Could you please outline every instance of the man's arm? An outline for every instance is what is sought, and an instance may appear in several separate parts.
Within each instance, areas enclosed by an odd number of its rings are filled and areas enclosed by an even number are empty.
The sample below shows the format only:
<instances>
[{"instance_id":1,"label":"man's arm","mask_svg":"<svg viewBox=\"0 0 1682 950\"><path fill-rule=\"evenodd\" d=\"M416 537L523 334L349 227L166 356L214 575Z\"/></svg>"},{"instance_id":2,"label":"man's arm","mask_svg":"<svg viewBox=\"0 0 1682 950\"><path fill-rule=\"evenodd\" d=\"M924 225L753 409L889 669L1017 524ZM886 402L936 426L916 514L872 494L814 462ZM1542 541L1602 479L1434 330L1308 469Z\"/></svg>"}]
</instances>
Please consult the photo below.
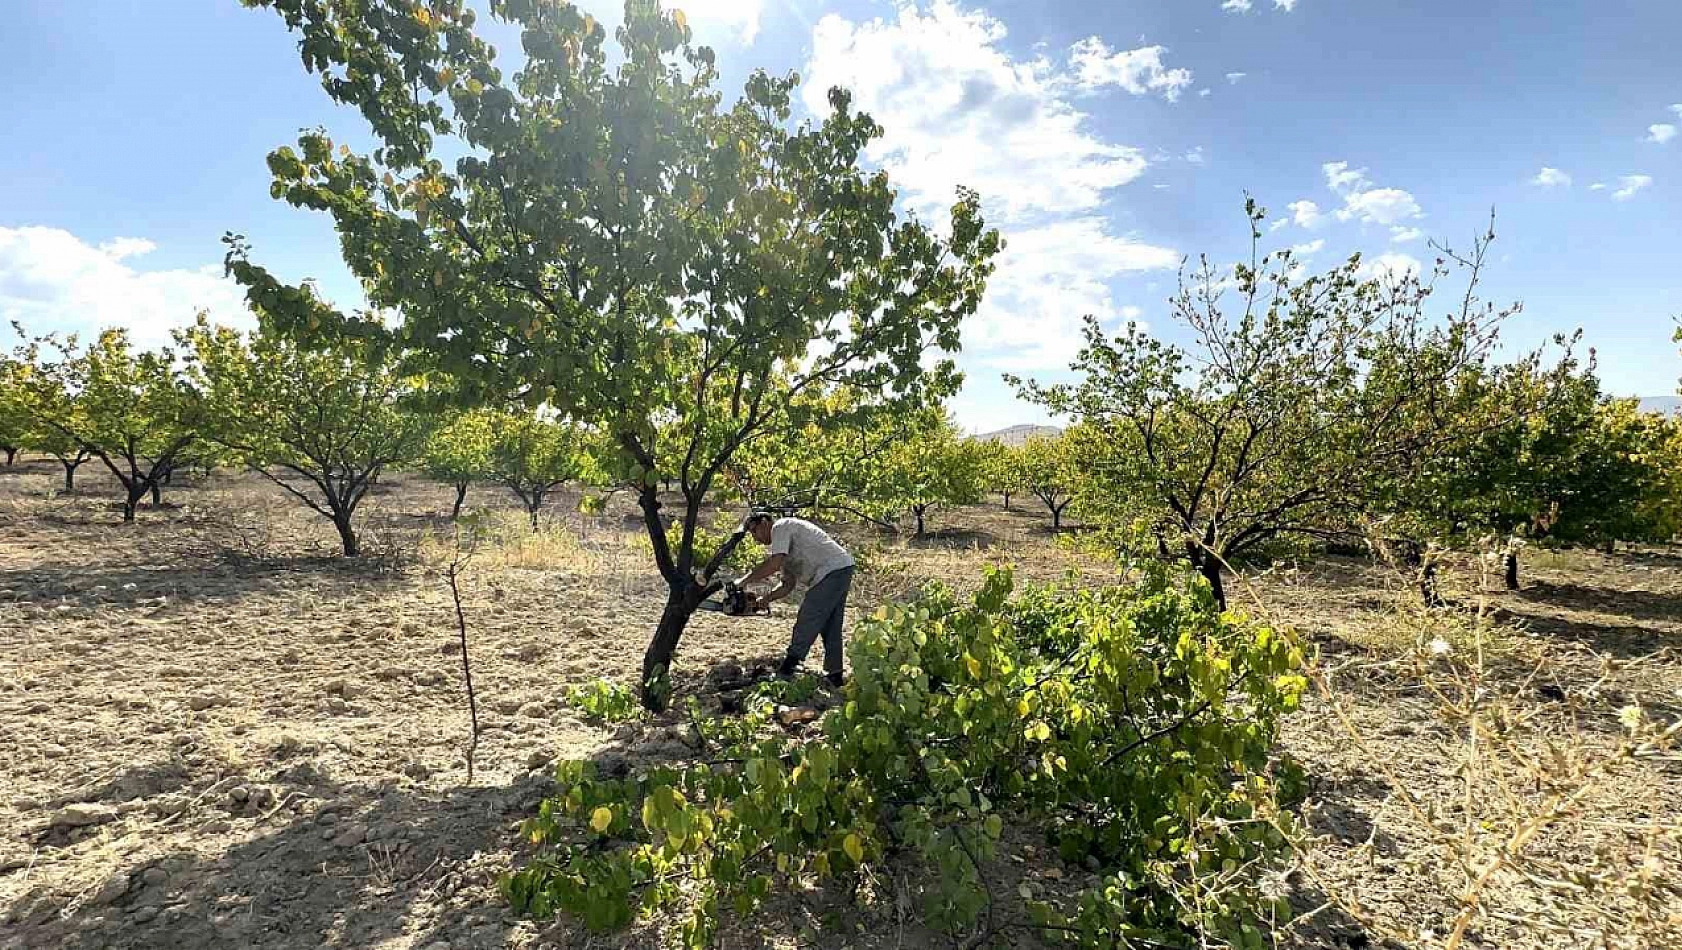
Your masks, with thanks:
<instances>
[{"instance_id":1,"label":"man's arm","mask_svg":"<svg viewBox=\"0 0 1682 950\"><path fill-rule=\"evenodd\" d=\"M786 555L782 554L771 554L739 582L744 586L755 584L783 571Z\"/></svg>"},{"instance_id":2,"label":"man's arm","mask_svg":"<svg viewBox=\"0 0 1682 950\"><path fill-rule=\"evenodd\" d=\"M756 595L753 600L757 604L768 605L773 602L785 598L791 594L795 587L794 579L785 570L781 585L774 590L764 595Z\"/></svg>"}]
</instances>

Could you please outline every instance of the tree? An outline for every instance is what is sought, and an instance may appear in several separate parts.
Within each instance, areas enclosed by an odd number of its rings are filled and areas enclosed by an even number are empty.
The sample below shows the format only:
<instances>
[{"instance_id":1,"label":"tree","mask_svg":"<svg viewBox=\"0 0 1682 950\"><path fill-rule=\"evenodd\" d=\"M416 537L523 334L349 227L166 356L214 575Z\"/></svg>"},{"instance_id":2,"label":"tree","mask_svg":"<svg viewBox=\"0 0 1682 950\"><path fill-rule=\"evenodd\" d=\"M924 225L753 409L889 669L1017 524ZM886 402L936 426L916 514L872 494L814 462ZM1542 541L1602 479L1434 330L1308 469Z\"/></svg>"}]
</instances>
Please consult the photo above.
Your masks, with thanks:
<instances>
[{"instance_id":1,"label":"tree","mask_svg":"<svg viewBox=\"0 0 1682 950\"><path fill-rule=\"evenodd\" d=\"M1436 461L1535 408L1519 389L1508 402L1484 401L1481 381L1494 375L1493 352L1500 322L1517 309L1484 305L1475 296L1492 227L1465 257L1445 249L1433 275L1364 279L1358 256L1324 274L1303 276L1287 252L1258 257L1263 211L1250 201L1252 259L1225 275L1203 260L1170 303L1191 341L1184 346L1157 338L1131 324L1113 339L1089 319L1086 345L1072 367L1084 377L1076 383L1047 386L1012 379L1028 398L1084 422L1090 435L1080 440L1081 510L1122 537L1140 532L1193 563L1223 604L1222 567L1280 538L1345 536L1362 530L1367 519L1395 510L1395 497ZM1466 273L1466 287L1449 313L1435 320L1426 312L1436 280L1447 275L1450 261ZM1543 375L1540 351L1522 356L1502 372ZM1552 374L1570 371L1564 359ZM1225 305L1230 288L1237 306Z\"/></svg>"},{"instance_id":2,"label":"tree","mask_svg":"<svg viewBox=\"0 0 1682 950\"><path fill-rule=\"evenodd\" d=\"M998 441L987 441L979 444L984 483L988 489L1001 495L1005 510L1010 510L1011 495L1023 489L1021 449Z\"/></svg>"},{"instance_id":3,"label":"tree","mask_svg":"<svg viewBox=\"0 0 1682 950\"><path fill-rule=\"evenodd\" d=\"M63 380L45 375L36 370L41 357L40 341L27 341L19 347L16 359L0 358L0 416L13 418L11 433L18 446L49 454L60 463L64 471L63 490L68 493L75 491L75 472L93 456L83 444L65 432L46 423L45 418L74 419L77 411L74 396L64 388Z\"/></svg>"},{"instance_id":4,"label":"tree","mask_svg":"<svg viewBox=\"0 0 1682 950\"><path fill-rule=\"evenodd\" d=\"M603 27L568 3L503 0L490 9L521 32L525 65L509 79L474 30L475 12L450 0L247 0L276 10L299 36L303 61L333 100L359 109L379 144L368 156L339 148L321 131L269 155L273 195L333 215L348 268L363 282L370 304L401 316L346 316L254 263L246 241L230 235L227 267L252 302L292 331L393 339L417 365L450 375L462 388L556 410L560 416L601 428L620 448L616 479L635 487L656 564L670 592L643 661L644 702L664 705L671 663L690 617L713 588L718 562L698 563L693 536L718 475L742 446L768 433L805 426L803 395L838 387L897 396L950 390L954 373L948 360L925 372L923 354L956 349L960 320L975 310L1000 239L983 225L976 196L964 191L939 230L899 216L887 175L861 168L861 152L881 131L840 89L830 93L831 114L818 123L792 124L790 102L797 80L754 73L738 103L722 106L712 51L692 46L684 18L647 0L628 2L617 55L607 55ZM674 471L683 506L677 542L667 543L656 478Z\"/></svg>"},{"instance_id":5,"label":"tree","mask_svg":"<svg viewBox=\"0 0 1682 950\"><path fill-rule=\"evenodd\" d=\"M28 366L20 361L0 356L0 453L4 454L6 467L12 467L19 451L24 448L35 423L23 398L23 389L27 384Z\"/></svg>"},{"instance_id":6,"label":"tree","mask_svg":"<svg viewBox=\"0 0 1682 950\"><path fill-rule=\"evenodd\" d=\"M334 524L345 557L357 557L361 551L353 519L375 476L386 467L417 457L426 437L425 421L399 404L408 387L389 350L352 338L332 338L330 347L310 349L265 327L247 336L229 328L210 326L202 316L195 327L178 332L178 340L189 353L188 375L208 406L206 433L243 466L259 474Z\"/></svg>"},{"instance_id":7,"label":"tree","mask_svg":"<svg viewBox=\"0 0 1682 950\"><path fill-rule=\"evenodd\" d=\"M1674 443L1673 425L1662 417L1641 413L1634 401L1605 398L1591 366L1564 376L1512 375L1488 385L1484 398L1502 404L1513 402L1512 386L1530 390L1520 398L1536 404L1536 411L1480 434L1459 451L1438 459L1413 485L1408 501L1409 515L1427 526L1427 531L1451 544L1496 541L1508 590L1520 588L1520 548L1527 543L1568 544L1605 544L1623 540L1655 540L1671 537L1676 523L1667 500L1673 497L1669 446Z\"/></svg>"},{"instance_id":8,"label":"tree","mask_svg":"<svg viewBox=\"0 0 1682 950\"><path fill-rule=\"evenodd\" d=\"M470 410L452 413L432 430L422 454L422 465L427 475L455 487L456 493L451 513L451 520L459 519L470 485L490 477L494 416L491 412Z\"/></svg>"},{"instance_id":9,"label":"tree","mask_svg":"<svg viewBox=\"0 0 1682 950\"><path fill-rule=\"evenodd\" d=\"M927 515L944 508L975 503L980 500L984 481L983 454L978 444L966 438L941 409L923 411L921 421L908 431L886 455L880 482L869 489L879 497L887 498L899 511L909 511L914 521L916 537L925 536Z\"/></svg>"},{"instance_id":10,"label":"tree","mask_svg":"<svg viewBox=\"0 0 1682 950\"><path fill-rule=\"evenodd\" d=\"M492 419L489 476L511 490L522 503L534 532L539 526L539 513L548 492L580 476L583 470L581 440L576 428L529 413L499 415Z\"/></svg>"},{"instance_id":11,"label":"tree","mask_svg":"<svg viewBox=\"0 0 1682 950\"><path fill-rule=\"evenodd\" d=\"M941 406L881 405L847 425L837 426L816 422L776 439L761 440L742 452L737 477L747 496L759 507L810 510L824 515L854 517L894 531L908 514L914 519L918 537L925 533L927 515L942 507L978 502L984 482L985 444L965 439ZM823 402L830 412L849 412L854 403L848 394L835 394Z\"/></svg>"},{"instance_id":12,"label":"tree","mask_svg":"<svg viewBox=\"0 0 1682 950\"><path fill-rule=\"evenodd\" d=\"M1077 478L1072 450L1073 440L1068 434L1051 437L1035 437L1028 440L1021 449L1018 463L1022 476L1022 484L1047 507L1053 518L1053 530L1061 530L1063 513L1073 499L1073 489Z\"/></svg>"},{"instance_id":13,"label":"tree","mask_svg":"<svg viewBox=\"0 0 1682 950\"><path fill-rule=\"evenodd\" d=\"M78 469L93 457L85 446L64 432L49 426L39 426L28 434L25 441L28 447L52 456L64 468L63 491L69 493L75 492L75 475Z\"/></svg>"},{"instance_id":14,"label":"tree","mask_svg":"<svg viewBox=\"0 0 1682 950\"><path fill-rule=\"evenodd\" d=\"M41 428L43 441L68 453L74 444L105 465L124 489L123 521L133 523L139 501L150 492L156 502L162 478L196 439L201 407L197 395L184 384L177 371L175 354L168 349L134 352L125 330L109 329L100 333L94 343L82 349L74 337L63 339L50 335L30 340L19 328L19 336L26 338L18 356L33 366L32 383L22 389L28 410Z\"/></svg>"}]
</instances>

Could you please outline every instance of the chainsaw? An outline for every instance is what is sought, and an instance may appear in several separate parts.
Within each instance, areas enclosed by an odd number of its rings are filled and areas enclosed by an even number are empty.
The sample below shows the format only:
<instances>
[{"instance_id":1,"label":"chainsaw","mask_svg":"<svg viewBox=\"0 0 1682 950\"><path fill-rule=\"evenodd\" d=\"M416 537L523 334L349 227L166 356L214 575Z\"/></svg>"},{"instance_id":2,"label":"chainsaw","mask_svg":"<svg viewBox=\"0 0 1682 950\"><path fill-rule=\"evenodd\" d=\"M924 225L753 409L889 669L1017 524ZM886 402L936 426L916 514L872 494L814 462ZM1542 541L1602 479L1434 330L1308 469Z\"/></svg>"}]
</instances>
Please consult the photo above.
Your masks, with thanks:
<instances>
[{"instance_id":1,"label":"chainsaw","mask_svg":"<svg viewBox=\"0 0 1682 950\"><path fill-rule=\"evenodd\" d=\"M725 581L719 587L716 600L710 597L699 604L699 609L722 613L728 616L759 615L770 615L770 604L758 602L751 594L735 582Z\"/></svg>"}]
</instances>

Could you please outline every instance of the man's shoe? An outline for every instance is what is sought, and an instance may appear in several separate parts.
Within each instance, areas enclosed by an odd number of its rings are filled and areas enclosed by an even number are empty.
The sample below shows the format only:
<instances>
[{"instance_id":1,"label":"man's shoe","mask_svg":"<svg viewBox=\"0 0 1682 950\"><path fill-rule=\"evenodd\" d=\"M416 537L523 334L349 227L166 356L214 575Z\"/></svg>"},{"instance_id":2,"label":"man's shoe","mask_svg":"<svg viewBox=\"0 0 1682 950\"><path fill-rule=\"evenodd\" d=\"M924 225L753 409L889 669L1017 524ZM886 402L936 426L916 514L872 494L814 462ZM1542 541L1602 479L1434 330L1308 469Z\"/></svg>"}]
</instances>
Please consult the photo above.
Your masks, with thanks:
<instances>
[{"instance_id":1,"label":"man's shoe","mask_svg":"<svg viewBox=\"0 0 1682 950\"><path fill-rule=\"evenodd\" d=\"M830 686L834 688L839 689L843 687L846 681L844 675L840 672L832 672L826 674L826 679Z\"/></svg>"},{"instance_id":2,"label":"man's shoe","mask_svg":"<svg viewBox=\"0 0 1682 950\"><path fill-rule=\"evenodd\" d=\"M784 680L791 679L797 674L799 666L798 662L786 657L777 670L777 677Z\"/></svg>"}]
</instances>

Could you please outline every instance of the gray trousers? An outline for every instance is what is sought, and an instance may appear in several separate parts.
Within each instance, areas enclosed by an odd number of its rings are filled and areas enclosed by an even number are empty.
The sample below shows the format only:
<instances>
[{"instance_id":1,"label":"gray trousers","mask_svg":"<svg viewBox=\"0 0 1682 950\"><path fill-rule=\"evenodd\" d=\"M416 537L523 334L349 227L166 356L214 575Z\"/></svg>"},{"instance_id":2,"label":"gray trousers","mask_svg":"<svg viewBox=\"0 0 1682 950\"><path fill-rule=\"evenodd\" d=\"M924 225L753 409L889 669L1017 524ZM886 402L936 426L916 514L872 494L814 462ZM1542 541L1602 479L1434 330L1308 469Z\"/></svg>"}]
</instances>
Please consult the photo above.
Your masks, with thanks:
<instances>
[{"instance_id":1,"label":"gray trousers","mask_svg":"<svg viewBox=\"0 0 1682 950\"><path fill-rule=\"evenodd\" d=\"M841 673L843 665L843 625L846 603L855 569L850 566L827 573L807 591L798 611L787 656L787 664L792 667L804 660L821 633L824 645L824 665L826 673Z\"/></svg>"}]
</instances>

